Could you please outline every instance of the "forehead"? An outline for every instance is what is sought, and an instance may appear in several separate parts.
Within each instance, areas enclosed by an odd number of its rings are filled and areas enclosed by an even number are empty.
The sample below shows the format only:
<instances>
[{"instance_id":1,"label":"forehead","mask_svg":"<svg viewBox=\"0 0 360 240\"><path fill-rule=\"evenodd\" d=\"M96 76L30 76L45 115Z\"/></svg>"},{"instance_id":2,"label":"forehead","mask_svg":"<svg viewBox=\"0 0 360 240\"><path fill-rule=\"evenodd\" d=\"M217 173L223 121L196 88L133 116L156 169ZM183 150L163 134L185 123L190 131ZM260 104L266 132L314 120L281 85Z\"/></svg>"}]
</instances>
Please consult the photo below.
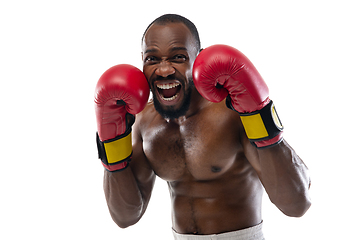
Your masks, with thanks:
<instances>
[{"instance_id":1,"label":"forehead","mask_svg":"<svg viewBox=\"0 0 360 240\"><path fill-rule=\"evenodd\" d=\"M181 46L185 47L189 50L191 49L195 49L195 40L190 31L186 25L182 23L168 23L164 25L153 24L147 31L144 37L143 46L143 52L150 48L169 48L177 46Z\"/></svg>"}]
</instances>

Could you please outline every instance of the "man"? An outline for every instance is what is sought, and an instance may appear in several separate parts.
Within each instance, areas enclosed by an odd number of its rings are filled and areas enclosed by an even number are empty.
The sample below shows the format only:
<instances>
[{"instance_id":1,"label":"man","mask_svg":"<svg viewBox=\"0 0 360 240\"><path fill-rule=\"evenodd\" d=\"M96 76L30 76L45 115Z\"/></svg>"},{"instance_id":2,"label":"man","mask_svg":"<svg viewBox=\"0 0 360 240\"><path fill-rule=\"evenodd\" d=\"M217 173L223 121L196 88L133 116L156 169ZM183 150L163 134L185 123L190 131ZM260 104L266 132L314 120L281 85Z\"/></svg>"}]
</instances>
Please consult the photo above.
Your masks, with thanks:
<instances>
[{"instance_id":1,"label":"man","mask_svg":"<svg viewBox=\"0 0 360 240\"><path fill-rule=\"evenodd\" d=\"M255 68L247 58L234 48L222 45L213 46L201 51L200 42L196 28L189 20L178 15L169 14L160 17L150 24L144 34L142 44L143 72L129 65L118 65L105 72L97 84L95 100L98 125L98 141L99 155L105 168L104 185L105 195L112 218L122 228L135 224L145 212L152 192L156 175L168 182L172 206L172 218L174 239L221 239L264 239L261 230L262 225L261 204L264 187L272 202L287 216L301 217L311 205L309 195L310 180L306 166L282 137L282 126L272 102L268 96L268 89ZM153 101L147 103L149 85L153 95ZM136 113L136 121L132 127Z\"/></svg>"}]
</instances>

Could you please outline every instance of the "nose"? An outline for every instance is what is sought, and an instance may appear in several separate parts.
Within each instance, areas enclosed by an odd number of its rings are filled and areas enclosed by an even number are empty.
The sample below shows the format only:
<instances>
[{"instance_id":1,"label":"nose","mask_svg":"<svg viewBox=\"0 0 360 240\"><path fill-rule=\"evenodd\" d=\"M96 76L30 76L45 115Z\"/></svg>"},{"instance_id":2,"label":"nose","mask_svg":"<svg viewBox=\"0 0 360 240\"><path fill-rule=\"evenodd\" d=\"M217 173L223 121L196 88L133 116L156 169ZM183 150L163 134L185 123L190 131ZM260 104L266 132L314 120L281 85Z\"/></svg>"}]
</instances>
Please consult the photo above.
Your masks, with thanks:
<instances>
[{"instance_id":1,"label":"nose","mask_svg":"<svg viewBox=\"0 0 360 240\"><path fill-rule=\"evenodd\" d=\"M161 62L158 66L158 67L155 72L158 76L167 77L175 73L175 69L172 66L170 62L166 61L161 61Z\"/></svg>"}]
</instances>

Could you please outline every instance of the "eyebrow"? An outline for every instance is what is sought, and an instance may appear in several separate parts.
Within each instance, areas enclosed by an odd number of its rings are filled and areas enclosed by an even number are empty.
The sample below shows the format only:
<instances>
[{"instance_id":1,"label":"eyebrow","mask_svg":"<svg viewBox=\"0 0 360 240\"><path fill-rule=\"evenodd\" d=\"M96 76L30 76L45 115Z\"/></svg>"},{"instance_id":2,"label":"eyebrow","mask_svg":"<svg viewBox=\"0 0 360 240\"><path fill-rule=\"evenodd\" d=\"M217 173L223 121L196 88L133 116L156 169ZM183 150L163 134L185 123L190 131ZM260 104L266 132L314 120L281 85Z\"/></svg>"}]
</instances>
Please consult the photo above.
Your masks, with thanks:
<instances>
[{"instance_id":1,"label":"eyebrow","mask_svg":"<svg viewBox=\"0 0 360 240\"><path fill-rule=\"evenodd\" d=\"M171 48L170 52L180 51L184 50L182 51L187 51L187 48L185 47L174 47L172 48ZM145 52L145 54L149 53L158 52L158 50L156 49L147 49Z\"/></svg>"},{"instance_id":2,"label":"eyebrow","mask_svg":"<svg viewBox=\"0 0 360 240\"><path fill-rule=\"evenodd\" d=\"M187 48L183 47L173 47L170 51L172 52L177 51L181 51L182 50L187 51Z\"/></svg>"},{"instance_id":3,"label":"eyebrow","mask_svg":"<svg viewBox=\"0 0 360 240\"><path fill-rule=\"evenodd\" d=\"M153 49L148 49L145 51L145 55L147 53L156 52L159 50Z\"/></svg>"}]
</instances>

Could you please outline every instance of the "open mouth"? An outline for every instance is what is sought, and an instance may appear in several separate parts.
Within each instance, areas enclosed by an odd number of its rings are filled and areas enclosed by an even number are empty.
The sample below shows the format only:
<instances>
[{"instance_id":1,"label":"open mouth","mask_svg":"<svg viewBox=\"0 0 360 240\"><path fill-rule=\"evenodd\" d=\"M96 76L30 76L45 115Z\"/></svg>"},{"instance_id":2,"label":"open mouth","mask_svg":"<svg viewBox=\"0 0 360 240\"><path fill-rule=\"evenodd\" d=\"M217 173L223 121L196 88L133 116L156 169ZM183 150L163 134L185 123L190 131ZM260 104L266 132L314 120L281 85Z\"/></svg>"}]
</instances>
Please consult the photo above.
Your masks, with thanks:
<instances>
[{"instance_id":1,"label":"open mouth","mask_svg":"<svg viewBox=\"0 0 360 240\"><path fill-rule=\"evenodd\" d=\"M177 81L173 81L169 82L160 82L156 83L156 87L158 92L161 99L167 102L173 101L179 97L181 88L181 84Z\"/></svg>"}]
</instances>

